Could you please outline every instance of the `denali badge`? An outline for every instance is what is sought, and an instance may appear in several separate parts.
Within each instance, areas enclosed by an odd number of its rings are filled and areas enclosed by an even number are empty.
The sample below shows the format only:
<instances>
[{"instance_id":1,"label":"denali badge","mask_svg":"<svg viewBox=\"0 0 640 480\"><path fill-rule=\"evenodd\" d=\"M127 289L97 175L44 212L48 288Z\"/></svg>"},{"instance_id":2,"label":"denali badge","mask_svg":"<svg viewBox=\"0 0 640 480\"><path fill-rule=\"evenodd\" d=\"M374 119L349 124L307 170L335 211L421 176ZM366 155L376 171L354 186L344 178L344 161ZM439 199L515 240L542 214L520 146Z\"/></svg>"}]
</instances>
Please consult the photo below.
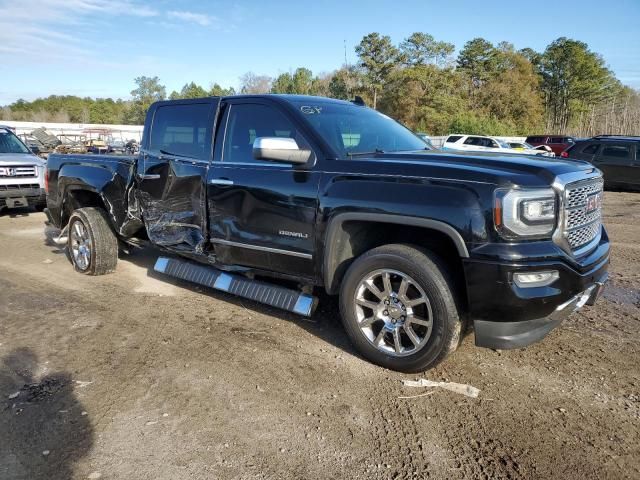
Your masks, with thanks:
<instances>
[{"instance_id":1,"label":"denali badge","mask_svg":"<svg viewBox=\"0 0 640 480\"><path fill-rule=\"evenodd\" d=\"M307 239L308 238L308 234L299 232L293 232L282 230L280 230L279 233L280 235L294 237L303 239Z\"/></svg>"},{"instance_id":2,"label":"denali badge","mask_svg":"<svg viewBox=\"0 0 640 480\"><path fill-rule=\"evenodd\" d=\"M589 213L599 208L600 208L602 200L602 195L601 193L597 193L587 197L586 202L586 212Z\"/></svg>"}]
</instances>

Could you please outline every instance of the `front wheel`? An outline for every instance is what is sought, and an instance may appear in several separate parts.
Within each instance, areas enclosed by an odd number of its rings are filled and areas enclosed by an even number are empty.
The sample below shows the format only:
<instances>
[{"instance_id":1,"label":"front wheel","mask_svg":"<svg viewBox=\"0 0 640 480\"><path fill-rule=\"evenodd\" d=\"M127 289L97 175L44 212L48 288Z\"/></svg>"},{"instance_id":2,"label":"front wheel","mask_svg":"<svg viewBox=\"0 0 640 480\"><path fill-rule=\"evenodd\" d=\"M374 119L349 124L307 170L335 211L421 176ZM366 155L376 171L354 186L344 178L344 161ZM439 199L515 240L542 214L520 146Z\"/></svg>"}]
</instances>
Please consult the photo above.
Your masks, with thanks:
<instances>
[{"instance_id":1,"label":"front wheel","mask_svg":"<svg viewBox=\"0 0 640 480\"><path fill-rule=\"evenodd\" d=\"M71 215L68 226L68 253L75 270L81 273L89 275L102 275L115 271L118 257L118 245L116 236L111 227L104 210L91 207L75 210Z\"/></svg>"},{"instance_id":2,"label":"front wheel","mask_svg":"<svg viewBox=\"0 0 640 480\"><path fill-rule=\"evenodd\" d=\"M456 349L460 340L462 325L455 299L455 290L449 271L436 255L409 245L394 244L376 248L364 254L353 262L343 279L340 295L340 309L345 329L352 342L364 357L384 367L405 372L417 372L432 368Z\"/></svg>"}]
</instances>

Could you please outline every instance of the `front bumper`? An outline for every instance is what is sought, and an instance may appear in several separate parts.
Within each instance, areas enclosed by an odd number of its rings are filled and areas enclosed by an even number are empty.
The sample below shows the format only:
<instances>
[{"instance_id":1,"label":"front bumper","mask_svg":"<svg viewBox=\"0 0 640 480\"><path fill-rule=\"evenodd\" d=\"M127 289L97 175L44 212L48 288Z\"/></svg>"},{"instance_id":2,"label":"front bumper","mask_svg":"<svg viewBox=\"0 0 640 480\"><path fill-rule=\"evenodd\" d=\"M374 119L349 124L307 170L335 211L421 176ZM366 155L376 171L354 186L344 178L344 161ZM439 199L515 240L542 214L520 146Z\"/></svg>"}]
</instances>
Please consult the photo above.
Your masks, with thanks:
<instances>
[{"instance_id":1,"label":"front bumper","mask_svg":"<svg viewBox=\"0 0 640 480\"><path fill-rule=\"evenodd\" d=\"M563 321L568 315L586 305L592 305L601 294L608 277L609 253L609 242L604 228L600 244L590 253L579 260L560 255L552 255L554 246L545 253L546 248L539 244L531 256L521 255L515 260L482 257L465 259L464 264L470 317L474 325L476 345L496 349L520 348L540 340ZM548 286L528 288L518 287L512 279L515 272L534 272L538 270L557 270L560 277Z\"/></svg>"},{"instance_id":2,"label":"front bumper","mask_svg":"<svg viewBox=\"0 0 640 480\"><path fill-rule=\"evenodd\" d=\"M27 206L44 205L46 202L46 194L45 190L35 183L34 185L0 185L0 209L9 206ZM22 200L26 201L27 205L22 205ZM21 200L16 204L14 204L17 200Z\"/></svg>"},{"instance_id":3,"label":"front bumper","mask_svg":"<svg viewBox=\"0 0 640 480\"><path fill-rule=\"evenodd\" d=\"M496 349L509 349L525 347L542 339L572 313L587 305L593 305L603 291L607 275L605 277L560 305L548 316L544 318L527 320L518 322L500 322L481 320L474 321L475 339L477 346Z\"/></svg>"}]
</instances>

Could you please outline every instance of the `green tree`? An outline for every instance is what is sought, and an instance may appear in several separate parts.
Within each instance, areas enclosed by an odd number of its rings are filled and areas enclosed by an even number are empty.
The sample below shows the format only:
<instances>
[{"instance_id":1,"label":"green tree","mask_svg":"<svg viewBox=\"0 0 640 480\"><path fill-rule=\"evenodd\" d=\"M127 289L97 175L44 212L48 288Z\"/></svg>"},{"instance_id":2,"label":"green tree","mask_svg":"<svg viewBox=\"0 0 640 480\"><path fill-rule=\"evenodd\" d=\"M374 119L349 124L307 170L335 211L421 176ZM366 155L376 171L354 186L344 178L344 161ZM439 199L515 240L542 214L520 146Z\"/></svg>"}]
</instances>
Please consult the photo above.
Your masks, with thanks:
<instances>
[{"instance_id":1,"label":"green tree","mask_svg":"<svg viewBox=\"0 0 640 480\"><path fill-rule=\"evenodd\" d=\"M271 93L282 94L291 93L293 82L292 74L288 73L283 73L276 77L272 84L271 89Z\"/></svg>"},{"instance_id":2,"label":"green tree","mask_svg":"<svg viewBox=\"0 0 640 480\"><path fill-rule=\"evenodd\" d=\"M399 50L393 45L389 36L381 36L378 32L367 34L356 47L355 50L359 58L361 67L364 71L368 85L372 91L373 95L373 108L377 107L378 92L383 88L391 72L398 67L399 61Z\"/></svg>"},{"instance_id":3,"label":"green tree","mask_svg":"<svg viewBox=\"0 0 640 480\"><path fill-rule=\"evenodd\" d=\"M413 66L396 70L391 74L383 95L380 101L380 109L385 113L399 120L412 129L436 135L443 135L449 133L449 126L453 118L468 109L467 100L463 94L464 86L464 78L461 73L455 70L438 68L435 64Z\"/></svg>"},{"instance_id":4,"label":"green tree","mask_svg":"<svg viewBox=\"0 0 640 480\"><path fill-rule=\"evenodd\" d=\"M549 44L541 59L542 87L546 103L548 119L547 127L552 131L560 133L565 132L570 123L579 113L603 104L608 100L615 97L621 90L621 85L609 70L605 66L604 59L599 55L591 51L586 43L562 37Z\"/></svg>"},{"instance_id":5,"label":"green tree","mask_svg":"<svg viewBox=\"0 0 640 480\"><path fill-rule=\"evenodd\" d=\"M313 93L314 81L313 73L309 69L300 67L296 69L294 73L284 73L280 75L272 82L271 93L300 94L309 94Z\"/></svg>"},{"instance_id":6,"label":"green tree","mask_svg":"<svg viewBox=\"0 0 640 480\"><path fill-rule=\"evenodd\" d=\"M433 36L429 34L420 32L415 32L400 44L400 51L402 55L402 61L410 66L424 65L431 63L441 66L445 65L455 49L454 45L450 43L435 40Z\"/></svg>"},{"instance_id":7,"label":"green tree","mask_svg":"<svg viewBox=\"0 0 640 480\"><path fill-rule=\"evenodd\" d=\"M145 119L146 113L150 105L156 101L164 100L166 97L166 87L161 85L158 77L151 77L141 76L133 79L137 87L131 91L132 99L132 103L126 115L126 121L133 124L143 124Z\"/></svg>"},{"instance_id":8,"label":"green tree","mask_svg":"<svg viewBox=\"0 0 640 480\"><path fill-rule=\"evenodd\" d=\"M500 66L495 75L485 82L479 90L477 97L477 102L480 112L506 126L511 125L513 134L524 134L542 127L544 110L542 97L540 93L540 78L535 71L534 66L522 55L511 48L500 48L498 57Z\"/></svg>"},{"instance_id":9,"label":"green tree","mask_svg":"<svg viewBox=\"0 0 640 480\"><path fill-rule=\"evenodd\" d=\"M208 96L208 92L203 88L193 82L189 82L183 86L180 92L173 91L170 95L169 98L173 100L178 99L185 99L200 98Z\"/></svg>"},{"instance_id":10,"label":"green tree","mask_svg":"<svg viewBox=\"0 0 640 480\"><path fill-rule=\"evenodd\" d=\"M218 83L214 83L211 87L209 93L209 95L214 96L228 96L235 95L235 90L233 87L225 88L221 87Z\"/></svg>"},{"instance_id":11,"label":"green tree","mask_svg":"<svg viewBox=\"0 0 640 480\"><path fill-rule=\"evenodd\" d=\"M496 49L493 44L482 38L474 38L466 43L460 52L457 59L457 65L459 69L467 74L475 87L479 87L484 82L490 78L496 71L498 58Z\"/></svg>"}]
</instances>

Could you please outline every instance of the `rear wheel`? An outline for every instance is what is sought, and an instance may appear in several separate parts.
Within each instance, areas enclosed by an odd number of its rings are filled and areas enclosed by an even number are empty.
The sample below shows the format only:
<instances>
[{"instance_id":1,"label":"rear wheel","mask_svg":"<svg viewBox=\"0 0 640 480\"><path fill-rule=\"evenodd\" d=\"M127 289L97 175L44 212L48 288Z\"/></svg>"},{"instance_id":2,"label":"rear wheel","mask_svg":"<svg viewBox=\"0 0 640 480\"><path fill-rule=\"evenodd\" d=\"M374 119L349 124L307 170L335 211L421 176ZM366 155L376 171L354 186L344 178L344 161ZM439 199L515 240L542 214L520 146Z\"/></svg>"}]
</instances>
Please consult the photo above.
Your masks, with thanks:
<instances>
[{"instance_id":1,"label":"rear wheel","mask_svg":"<svg viewBox=\"0 0 640 480\"><path fill-rule=\"evenodd\" d=\"M384 367L406 372L423 371L434 366L456 349L460 339L462 325L454 297L454 286L447 268L436 255L412 246L399 244L379 247L364 254L353 262L343 279L340 296L340 306L343 322L348 335L353 343L366 358Z\"/></svg>"},{"instance_id":2,"label":"rear wheel","mask_svg":"<svg viewBox=\"0 0 640 480\"><path fill-rule=\"evenodd\" d=\"M114 271L117 263L118 255L118 245L116 236L112 230L104 210L97 208L90 207L75 210L70 218L68 226L68 253L75 270L81 273L89 275L102 275Z\"/></svg>"}]
</instances>

